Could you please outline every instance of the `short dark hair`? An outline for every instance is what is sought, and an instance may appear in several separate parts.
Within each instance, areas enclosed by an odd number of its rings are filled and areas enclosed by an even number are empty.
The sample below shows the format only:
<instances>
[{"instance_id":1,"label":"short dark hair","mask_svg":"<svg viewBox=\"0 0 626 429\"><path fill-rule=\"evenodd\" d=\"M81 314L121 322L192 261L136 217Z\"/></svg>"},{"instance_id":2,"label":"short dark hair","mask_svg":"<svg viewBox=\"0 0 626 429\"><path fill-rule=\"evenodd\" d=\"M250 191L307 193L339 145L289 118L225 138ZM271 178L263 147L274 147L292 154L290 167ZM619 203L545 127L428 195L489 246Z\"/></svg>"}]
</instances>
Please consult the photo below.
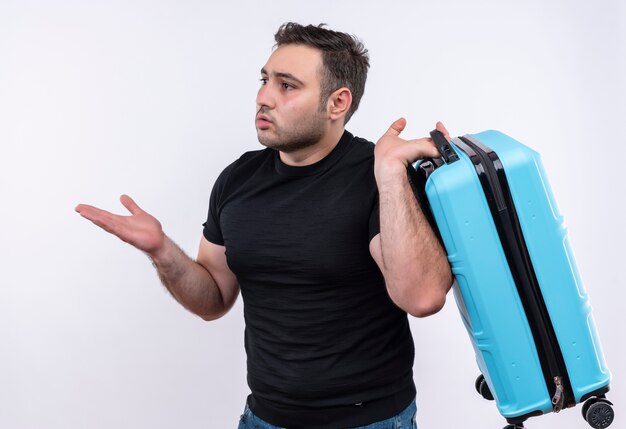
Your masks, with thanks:
<instances>
[{"instance_id":1,"label":"short dark hair","mask_svg":"<svg viewBox=\"0 0 626 429\"><path fill-rule=\"evenodd\" d=\"M352 92L352 103L346 115L344 124L348 122L352 115L357 109L364 92L369 64L368 52L361 41L352 35L323 28L326 24L304 26L293 22L282 24L275 35L276 46L292 44L310 46L321 50L322 54L321 87L320 101L323 108L333 91L345 86Z\"/></svg>"}]
</instances>

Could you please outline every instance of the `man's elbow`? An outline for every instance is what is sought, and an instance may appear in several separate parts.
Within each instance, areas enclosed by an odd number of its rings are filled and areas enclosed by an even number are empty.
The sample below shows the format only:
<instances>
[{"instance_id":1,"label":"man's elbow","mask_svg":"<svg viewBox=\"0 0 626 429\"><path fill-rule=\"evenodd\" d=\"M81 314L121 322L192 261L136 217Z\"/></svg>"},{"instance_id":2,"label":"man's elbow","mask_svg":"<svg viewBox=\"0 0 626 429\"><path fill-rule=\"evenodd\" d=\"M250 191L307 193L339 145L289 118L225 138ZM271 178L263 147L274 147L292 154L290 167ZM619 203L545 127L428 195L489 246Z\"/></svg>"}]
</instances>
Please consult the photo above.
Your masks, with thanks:
<instances>
[{"instance_id":1,"label":"man's elbow","mask_svg":"<svg viewBox=\"0 0 626 429\"><path fill-rule=\"evenodd\" d=\"M222 317L225 313L213 313L209 314L199 314L197 315L205 321L213 321L218 319Z\"/></svg>"},{"instance_id":2,"label":"man's elbow","mask_svg":"<svg viewBox=\"0 0 626 429\"><path fill-rule=\"evenodd\" d=\"M428 286L426 289L428 292L420 294L419 296L412 300L410 307L406 311L413 316L420 318L430 316L438 312L444 307L446 300L446 296L451 287L453 281L453 277L450 271L443 273L435 278L430 279Z\"/></svg>"},{"instance_id":3,"label":"man's elbow","mask_svg":"<svg viewBox=\"0 0 626 429\"><path fill-rule=\"evenodd\" d=\"M201 318L205 321L213 321L218 319L222 317L226 314L227 314L230 309L230 307L223 307L219 309L213 309L212 311L196 312L195 313Z\"/></svg>"},{"instance_id":4,"label":"man's elbow","mask_svg":"<svg viewBox=\"0 0 626 429\"><path fill-rule=\"evenodd\" d=\"M410 307L405 310L411 315L418 318L422 318L430 316L440 311L443 307L445 303L446 299L446 293L441 292L428 297L424 297L419 299L412 303Z\"/></svg>"}]
</instances>

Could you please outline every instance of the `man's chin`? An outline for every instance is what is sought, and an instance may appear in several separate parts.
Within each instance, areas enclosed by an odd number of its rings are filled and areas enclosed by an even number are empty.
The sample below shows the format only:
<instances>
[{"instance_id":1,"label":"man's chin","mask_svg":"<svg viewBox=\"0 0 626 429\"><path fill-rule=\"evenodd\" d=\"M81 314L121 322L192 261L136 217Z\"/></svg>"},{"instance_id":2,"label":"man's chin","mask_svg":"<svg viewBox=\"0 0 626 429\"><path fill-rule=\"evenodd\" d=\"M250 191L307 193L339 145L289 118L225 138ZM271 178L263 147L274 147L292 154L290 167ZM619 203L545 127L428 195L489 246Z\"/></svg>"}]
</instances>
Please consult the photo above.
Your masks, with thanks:
<instances>
[{"instance_id":1,"label":"man's chin","mask_svg":"<svg viewBox=\"0 0 626 429\"><path fill-rule=\"evenodd\" d=\"M273 147L273 143L271 139L268 136L266 131L261 129L257 128L257 138L260 144L267 147Z\"/></svg>"},{"instance_id":2,"label":"man's chin","mask_svg":"<svg viewBox=\"0 0 626 429\"><path fill-rule=\"evenodd\" d=\"M285 153L292 153L315 145L317 143L314 141L297 141L287 142L267 141L269 140L259 138L259 142L265 147Z\"/></svg>"},{"instance_id":3,"label":"man's chin","mask_svg":"<svg viewBox=\"0 0 626 429\"><path fill-rule=\"evenodd\" d=\"M258 140L260 144L268 148L281 151L288 152L289 152L289 145L285 145L280 142L273 141L269 139L258 136Z\"/></svg>"},{"instance_id":4,"label":"man's chin","mask_svg":"<svg viewBox=\"0 0 626 429\"><path fill-rule=\"evenodd\" d=\"M290 144L279 140L275 134L269 130L265 129L261 129L257 127L257 137L260 144L268 148L283 151L288 151Z\"/></svg>"},{"instance_id":5,"label":"man's chin","mask_svg":"<svg viewBox=\"0 0 626 429\"><path fill-rule=\"evenodd\" d=\"M276 134L275 130L263 130L257 127L257 137L260 144L268 148L287 153L295 152L314 145L318 143L322 137L322 133L311 133L302 135L286 133L281 133L280 136Z\"/></svg>"}]
</instances>

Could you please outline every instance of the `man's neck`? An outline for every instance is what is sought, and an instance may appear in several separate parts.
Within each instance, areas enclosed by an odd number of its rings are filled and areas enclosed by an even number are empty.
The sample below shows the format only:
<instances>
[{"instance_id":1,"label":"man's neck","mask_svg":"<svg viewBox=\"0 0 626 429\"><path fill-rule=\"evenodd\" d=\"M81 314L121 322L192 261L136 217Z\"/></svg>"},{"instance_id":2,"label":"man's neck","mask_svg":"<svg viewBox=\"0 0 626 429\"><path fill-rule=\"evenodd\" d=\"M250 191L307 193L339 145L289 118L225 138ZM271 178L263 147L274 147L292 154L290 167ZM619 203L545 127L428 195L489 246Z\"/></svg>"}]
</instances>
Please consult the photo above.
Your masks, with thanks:
<instances>
[{"instance_id":1,"label":"man's neck","mask_svg":"<svg viewBox=\"0 0 626 429\"><path fill-rule=\"evenodd\" d=\"M308 147L289 153L283 152L279 152L281 161L286 164L292 166L304 166L313 164L323 159L336 147L344 132L344 127L336 127L338 128L329 130L319 142Z\"/></svg>"}]
</instances>

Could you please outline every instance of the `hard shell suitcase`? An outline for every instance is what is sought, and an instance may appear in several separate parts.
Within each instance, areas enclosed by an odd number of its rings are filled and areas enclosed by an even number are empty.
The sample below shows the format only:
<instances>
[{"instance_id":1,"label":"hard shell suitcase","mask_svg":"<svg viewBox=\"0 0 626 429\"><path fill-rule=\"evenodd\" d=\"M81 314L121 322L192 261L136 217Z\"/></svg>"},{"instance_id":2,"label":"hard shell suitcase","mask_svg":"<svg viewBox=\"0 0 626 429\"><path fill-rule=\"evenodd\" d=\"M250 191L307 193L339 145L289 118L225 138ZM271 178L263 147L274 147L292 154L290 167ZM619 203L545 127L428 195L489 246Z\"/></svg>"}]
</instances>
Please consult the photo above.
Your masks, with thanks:
<instances>
[{"instance_id":1,"label":"hard shell suitcase","mask_svg":"<svg viewBox=\"0 0 626 429\"><path fill-rule=\"evenodd\" d=\"M476 388L486 399L495 399L499 411L507 420L510 428L520 428L528 417L553 412L584 402L583 416L594 429L608 427L613 419L612 405L605 396L609 389L610 373L605 362L591 312L588 296L578 273L562 217L557 208L538 153L500 132L488 131L453 139L451 144L436 130L431 133L443 157L419 162L408 170L421 204L445 246L455 279L454 293L462 318L473 344L481 375L476 382Z\"/></svg>"}]
</instances>

